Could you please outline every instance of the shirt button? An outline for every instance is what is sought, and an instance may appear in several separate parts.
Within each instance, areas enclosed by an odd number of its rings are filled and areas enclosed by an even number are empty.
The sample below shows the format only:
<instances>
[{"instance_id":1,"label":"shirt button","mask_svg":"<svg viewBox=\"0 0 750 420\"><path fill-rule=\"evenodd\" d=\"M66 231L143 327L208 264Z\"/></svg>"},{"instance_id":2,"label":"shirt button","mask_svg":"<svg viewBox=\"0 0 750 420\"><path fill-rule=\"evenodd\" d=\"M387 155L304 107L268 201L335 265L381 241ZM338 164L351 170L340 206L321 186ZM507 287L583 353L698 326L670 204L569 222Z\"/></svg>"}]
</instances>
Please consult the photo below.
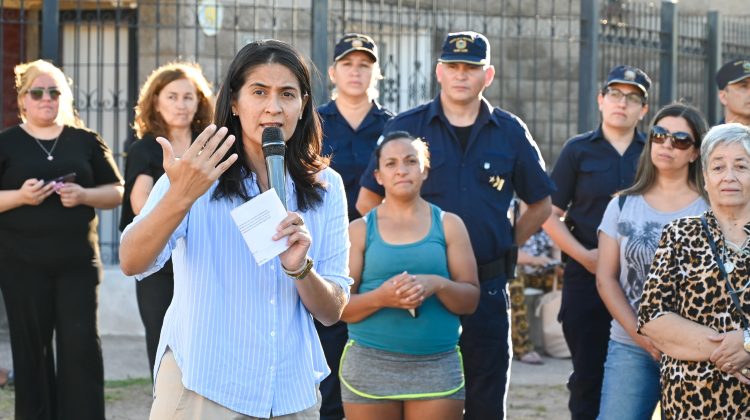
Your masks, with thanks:
<instances>
[{"instance_id":1,"label":"shirt button","mask_svg":"<svg viewBox=\"0 0 750 420\"><path fill-rule=\"evenodd\" d=\"M275 331L271 331L270 335L273 337L275 336Z\"/></svg>"},{"instance_id":2,"label":"shirt button","mask_svg":"<svg viewBox=\"0 0 750 420\"><path fill-rule=\"evenodd\" d=\"M268 302L273 305L274 303L275 305L275 300L273 299L272 299Z\"/></svg>"},{"instance_id":3,"label":"shirt button","mask_svg":"<svg viewBox=\"0 0 750 420\"><path fill-rule=\"evenodd\" d=\"M462 187L461 190L465 192L466 190L467 192L467 188L466 187Z\"/></svg>"}]
</instances>

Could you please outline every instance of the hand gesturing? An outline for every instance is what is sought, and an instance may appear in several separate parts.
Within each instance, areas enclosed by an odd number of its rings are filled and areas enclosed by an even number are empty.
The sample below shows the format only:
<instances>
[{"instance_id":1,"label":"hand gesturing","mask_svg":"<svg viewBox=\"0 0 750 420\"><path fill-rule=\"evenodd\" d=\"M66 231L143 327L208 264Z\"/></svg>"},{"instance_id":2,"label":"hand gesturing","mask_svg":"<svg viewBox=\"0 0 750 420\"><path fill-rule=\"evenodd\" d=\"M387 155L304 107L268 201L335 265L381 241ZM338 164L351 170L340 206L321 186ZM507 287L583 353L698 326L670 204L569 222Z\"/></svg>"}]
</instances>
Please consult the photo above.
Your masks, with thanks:
<instances>
[{"instance_id":1,"label":"hand gesturing","mask_svg":"<svg viewBox=\"0 0 750 420\"><path fill-rule=\"evenodd\" d=\"M223 127L217 129L216 125L211 124L203 131L180 158L175 157L171 144L166 138L159 137L155 140L161 145L163 152L163 163L164 169L170 181L170 189L174 189L177 193L193 202L206 192L210 186L239 158L235 152L223 161L222 160L235 141L234 135L226 136L228 129Z\"/></svg>"}]
</instances>

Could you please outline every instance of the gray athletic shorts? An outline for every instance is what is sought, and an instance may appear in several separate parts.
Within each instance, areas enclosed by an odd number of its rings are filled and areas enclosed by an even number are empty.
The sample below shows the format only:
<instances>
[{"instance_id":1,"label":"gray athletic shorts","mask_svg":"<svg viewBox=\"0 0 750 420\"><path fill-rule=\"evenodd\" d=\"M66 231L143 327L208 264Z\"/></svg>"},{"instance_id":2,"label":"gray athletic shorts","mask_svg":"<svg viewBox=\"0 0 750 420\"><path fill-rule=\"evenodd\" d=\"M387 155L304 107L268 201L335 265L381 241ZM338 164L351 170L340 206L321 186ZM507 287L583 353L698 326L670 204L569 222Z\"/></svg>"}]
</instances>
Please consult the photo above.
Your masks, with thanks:
<instances>
[{"instance_id":1,"label":"gray athletic shorts","mask_svg":"<svg viewBox=\"0 0 750 420\"><path fill-rule=\"evenodd\" d=\"M461 355L458 348L449 352L427 355L416 355L388 352L358 345L351 339L345 348L341 361L340 372L342 401L349 403L372 403L392 401L445 399L465 400L464 378Z\"/></svg>"}]
</instances>

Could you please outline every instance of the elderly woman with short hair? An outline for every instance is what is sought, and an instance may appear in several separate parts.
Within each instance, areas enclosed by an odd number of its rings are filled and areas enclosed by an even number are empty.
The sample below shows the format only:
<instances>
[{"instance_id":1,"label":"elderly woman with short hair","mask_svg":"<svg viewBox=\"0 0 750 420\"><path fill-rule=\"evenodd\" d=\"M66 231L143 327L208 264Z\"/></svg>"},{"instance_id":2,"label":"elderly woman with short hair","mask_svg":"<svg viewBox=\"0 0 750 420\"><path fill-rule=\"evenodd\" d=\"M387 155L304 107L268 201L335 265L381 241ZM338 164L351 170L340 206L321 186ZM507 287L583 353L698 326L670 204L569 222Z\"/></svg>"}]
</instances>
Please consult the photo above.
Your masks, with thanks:
<instances>
[{"instance_id":1,"label":"elderly woman with short hair","mask_svg":"<svg viewBox=\"0 0 750 420\"><path fill-rule=\"evenodd\" d=\"M750 342L750 310L750 238L750 128L736 123L716 126L708 132L700 148L706 188L711 208L701 216L678 219L665 227L645 285L639 311L639 333L649 337L663 354L660 365L662 388L661 400L664 418L736 418L745 416L750 405Z\"/></svg>"}]
</instances>

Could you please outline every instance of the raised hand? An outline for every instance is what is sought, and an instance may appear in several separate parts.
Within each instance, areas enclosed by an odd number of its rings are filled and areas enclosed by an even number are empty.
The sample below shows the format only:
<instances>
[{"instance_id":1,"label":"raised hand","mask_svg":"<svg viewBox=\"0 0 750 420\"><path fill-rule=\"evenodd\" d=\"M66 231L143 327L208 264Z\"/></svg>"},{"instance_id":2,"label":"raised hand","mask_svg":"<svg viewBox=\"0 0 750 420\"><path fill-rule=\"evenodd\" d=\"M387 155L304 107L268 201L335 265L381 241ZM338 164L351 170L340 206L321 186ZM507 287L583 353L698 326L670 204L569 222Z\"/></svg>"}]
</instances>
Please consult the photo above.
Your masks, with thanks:
<instances>
[{"instance_id":1,"label":"raised hand","mask_svg":"<svg viewBox=\"0 0 750 420\"><path fill-rule=\"evenodd\" d=\"M237 160L238 156L234 153L224 160L222 160L235 141L234 135L227 136L228 129L224 127L218 128L212 123L202 132L186 151L180 159L176 157L169 141L161 136L155 140L161 145L163 152L163 163L164 169L170 181L170 189L175 191L180 196L193 202L203 195L219 177L223 173Z\"/></svg>"}]
</instances>

